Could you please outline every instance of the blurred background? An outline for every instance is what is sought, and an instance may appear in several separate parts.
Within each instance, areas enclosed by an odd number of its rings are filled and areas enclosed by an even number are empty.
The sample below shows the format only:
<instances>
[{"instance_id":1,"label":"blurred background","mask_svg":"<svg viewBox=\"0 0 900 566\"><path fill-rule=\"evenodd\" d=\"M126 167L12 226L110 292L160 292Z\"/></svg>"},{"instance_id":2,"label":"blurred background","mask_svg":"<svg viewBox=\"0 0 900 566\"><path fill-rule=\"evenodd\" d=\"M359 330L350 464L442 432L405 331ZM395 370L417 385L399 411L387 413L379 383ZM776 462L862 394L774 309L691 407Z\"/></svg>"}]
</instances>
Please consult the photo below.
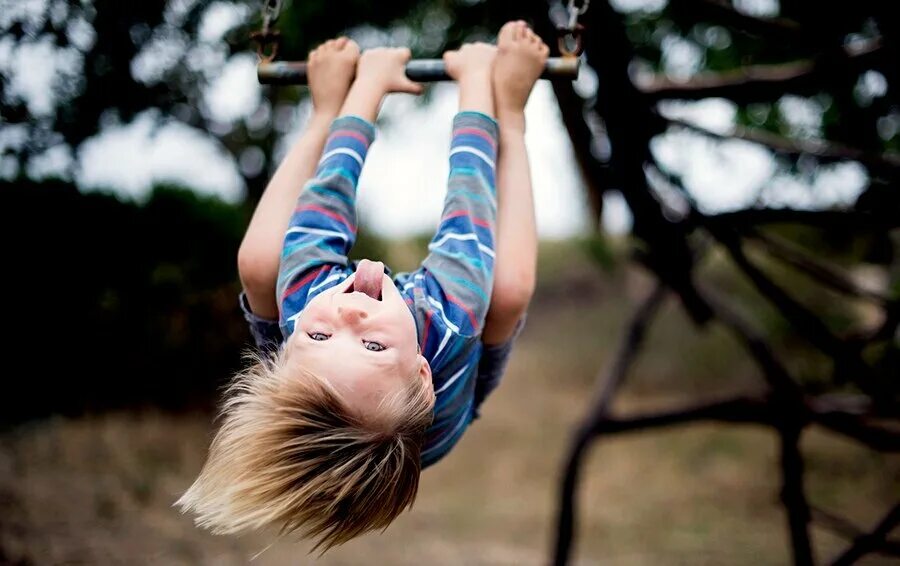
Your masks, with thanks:
<instances>
[{"instance_id":1,"label":"blurred background","mask_svg":"<svg viewBox=\"0 0 900 566\"><path fill-rule=\"evenodd\" d=\"M263 0L0 0L0 229L4 253L4 389L0 397L0 564L242 564L293 564L547 564L721 564L900 563L900 458L900 256L900 63L897 21L879 0L833 6L799 0L593 0L579 19L585 51L578 81L537 85L527 108L529 146L541 243L538 291L504 381L453 453L424 475L416 507L383 533L362 537L320 558L307 554L310 545L272 541L272 536L215 537L197 529L171 506L200 470L212 432L216 402L250 337L237 305L236 251L256 200L310 114L306 88L259 86L249 34L260 27ZM386 101L360 186L361 237L353 256L385 258L395 271L416 268L440 215L456 86L439 82L420 97L394 95ZM467 40L493 41L502 22L523 17L554 47L557 26L567 21L567 5L553 0L400 0L389 2L287 0L279 14L280 60L301 60L318 42L345 33L363 46L409 46L417 57L435 57ZM415 165L399 176L396 161Z\"/></svg>"}]
</instances>

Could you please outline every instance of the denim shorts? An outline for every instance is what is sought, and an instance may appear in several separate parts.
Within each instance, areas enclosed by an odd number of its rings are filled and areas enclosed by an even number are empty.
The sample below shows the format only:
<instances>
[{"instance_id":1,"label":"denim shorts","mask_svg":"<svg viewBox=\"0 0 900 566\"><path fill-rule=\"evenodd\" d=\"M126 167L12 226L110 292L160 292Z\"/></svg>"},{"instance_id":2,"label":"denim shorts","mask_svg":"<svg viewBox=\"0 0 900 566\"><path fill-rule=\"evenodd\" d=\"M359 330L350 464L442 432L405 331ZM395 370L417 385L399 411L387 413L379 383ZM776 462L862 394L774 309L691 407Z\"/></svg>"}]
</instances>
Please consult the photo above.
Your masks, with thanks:
<instances>
[{"instance_id":1,"label":"denim shorts","mask_svg":"<svg viewBox=\"0 0 900 566\"><path fill-rule=\"evenodd\" d=\"M523 315L517 324L511 337L503 343L494 345L483 345L474 392L474 410L473 419L480 416L479 408L486 398L499 384L507 366L513 345L524 326L527 317ZM252 313L245 293L241 292L239 299L240 307L247 322L256 347L263 352L274 352L279 348L284 340L279 325L278 321L262 318Z\"/></svg>"}]
</instances>

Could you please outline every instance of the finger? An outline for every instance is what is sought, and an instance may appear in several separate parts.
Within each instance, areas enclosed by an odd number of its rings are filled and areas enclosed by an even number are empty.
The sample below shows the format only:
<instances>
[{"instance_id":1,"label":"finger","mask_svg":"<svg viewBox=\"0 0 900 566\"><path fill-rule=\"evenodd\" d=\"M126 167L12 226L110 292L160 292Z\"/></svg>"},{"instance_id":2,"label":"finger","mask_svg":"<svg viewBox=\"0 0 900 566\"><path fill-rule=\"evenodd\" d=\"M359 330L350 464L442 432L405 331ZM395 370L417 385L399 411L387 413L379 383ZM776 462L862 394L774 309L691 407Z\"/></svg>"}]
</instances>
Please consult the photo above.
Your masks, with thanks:
<instances>
[{"instance_id":1,"label":"finger","mask_svg":"<svg viewBox=\"0 0 900 566\"><path fill-rule=\"evenodd\" d=\"M418 95L422 93L425 87L421 84L407 79L401 84L400 92L403 92L411 94Z\"/></svg>"},{"instance_id":2,"label":"finger","mask_svg":"<svg viewBox=\"0 0 900 566\"><path fill-rule=\"evenodd\" d=\"M341 36L335 40L335 47L339 49L343 49L347 44L349 40L350 39L344 36Z\"/></svg>"}]
</instances>

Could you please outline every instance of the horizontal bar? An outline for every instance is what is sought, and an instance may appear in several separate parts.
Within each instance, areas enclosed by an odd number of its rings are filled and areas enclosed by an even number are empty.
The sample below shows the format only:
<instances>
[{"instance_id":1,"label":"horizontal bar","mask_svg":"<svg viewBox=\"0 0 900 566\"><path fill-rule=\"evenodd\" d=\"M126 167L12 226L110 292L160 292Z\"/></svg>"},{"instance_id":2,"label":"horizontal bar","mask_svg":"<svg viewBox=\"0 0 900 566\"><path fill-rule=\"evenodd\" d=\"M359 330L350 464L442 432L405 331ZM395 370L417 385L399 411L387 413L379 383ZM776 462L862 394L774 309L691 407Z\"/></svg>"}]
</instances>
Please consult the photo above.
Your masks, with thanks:
<instances>
[{"instance_id":1,"label":"horizontal bar","mask_svg":"<svg viewBox=\"0 0 900 566\"><path fill-rule=\"evenodd\" d=\"M258 79L261 84L289 85L307 84L307 65L306 61L296 62L280 62L263 62L258 65ZM406 73L409 78L417 82L430 82L452 80L447 74L443 60L439 59L421 59L409 61L406 68ZM576 57L561 57L557 58L549 58L541 78L554 80L559 79L573 80L577 78L580 66L580 59Z\"/></svg>"}]
</instances>

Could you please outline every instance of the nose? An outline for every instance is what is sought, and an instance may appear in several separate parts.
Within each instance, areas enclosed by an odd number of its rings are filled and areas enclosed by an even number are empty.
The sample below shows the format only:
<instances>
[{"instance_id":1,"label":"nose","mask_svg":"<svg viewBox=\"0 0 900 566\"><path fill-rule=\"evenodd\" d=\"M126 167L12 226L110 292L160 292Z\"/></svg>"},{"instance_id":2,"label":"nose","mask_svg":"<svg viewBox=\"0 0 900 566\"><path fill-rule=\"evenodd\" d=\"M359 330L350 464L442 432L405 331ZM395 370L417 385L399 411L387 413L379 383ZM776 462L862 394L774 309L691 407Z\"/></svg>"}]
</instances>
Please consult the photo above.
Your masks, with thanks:
<instances>
[{"instance_id":1,"label":"nose","mask_svg":"<svg viewBox=\"0 0 900 566\"><path fill-rule=\"evenodd\" d=\"M345 321L352 324L356 324L366 319L369 315L362 309L352 305L342 305L337 308L339 317Z\"/></svg>"}]
</instances>

